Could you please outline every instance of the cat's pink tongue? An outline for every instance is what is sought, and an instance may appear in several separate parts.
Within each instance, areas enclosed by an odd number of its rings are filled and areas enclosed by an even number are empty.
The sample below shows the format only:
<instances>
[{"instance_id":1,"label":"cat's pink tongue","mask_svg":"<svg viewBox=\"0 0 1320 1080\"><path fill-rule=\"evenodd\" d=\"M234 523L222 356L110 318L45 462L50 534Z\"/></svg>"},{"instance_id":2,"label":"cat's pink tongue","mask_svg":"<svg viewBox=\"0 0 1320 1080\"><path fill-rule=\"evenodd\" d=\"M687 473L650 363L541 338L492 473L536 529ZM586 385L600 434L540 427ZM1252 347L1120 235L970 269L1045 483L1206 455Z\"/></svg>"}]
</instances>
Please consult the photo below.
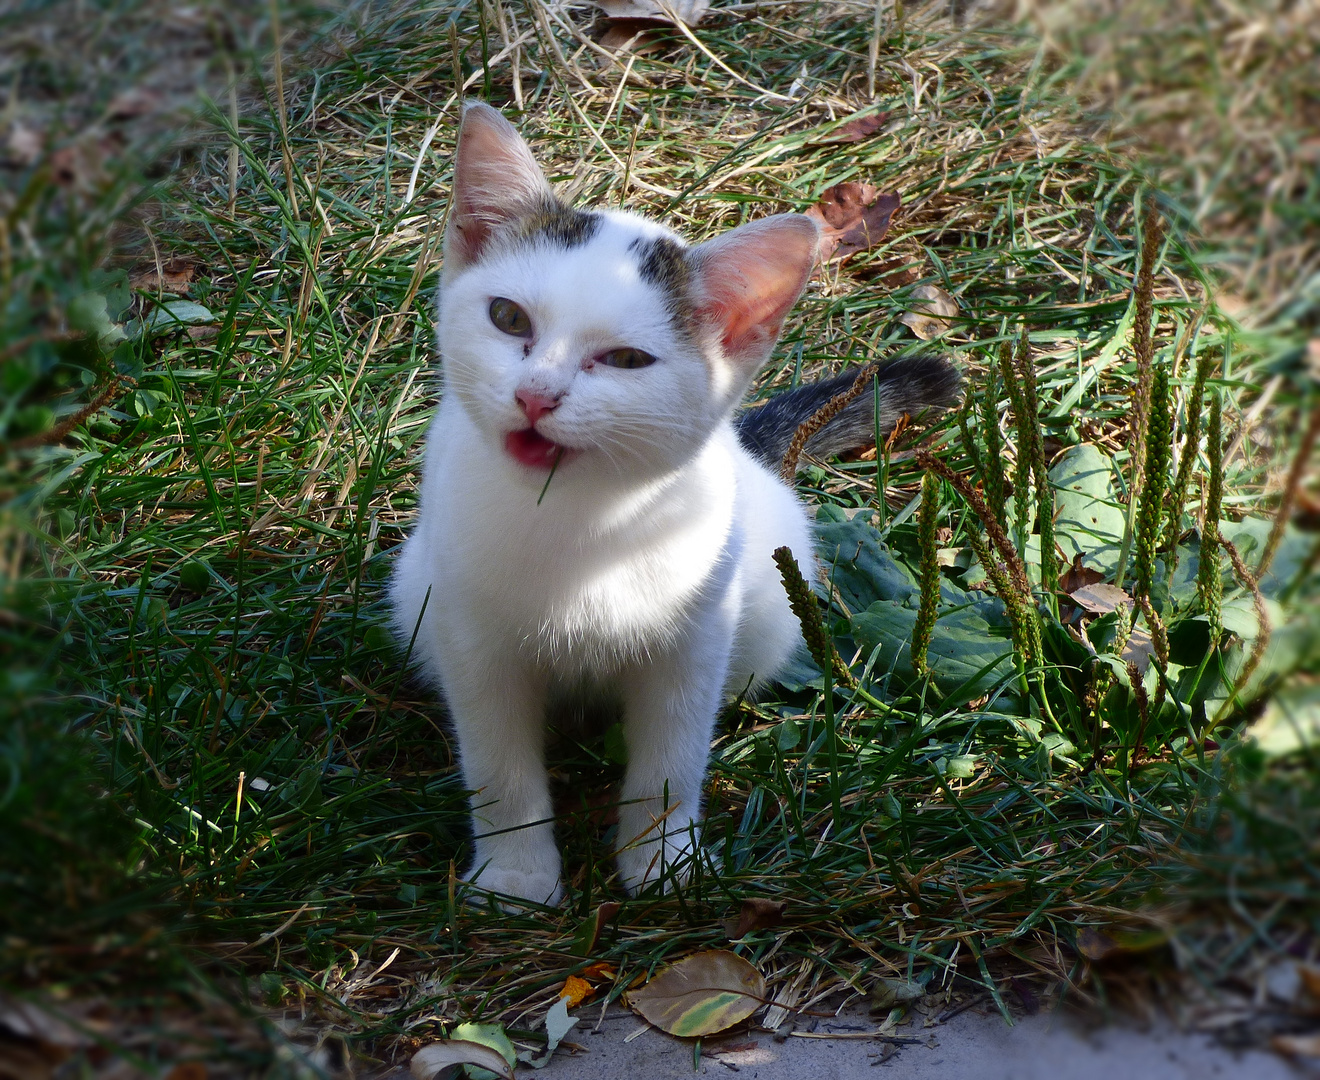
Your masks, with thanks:
<instances>
[{"instance_id":1,"label":"cat's pink tongue","mask_svg":"<svg viewBox=\"0 0 1320 1080\"><path fill-rule=\"evenodd\" d=\"M521 463L533 468L550 470L561 456L566 453L566 449L541 435L532 428L509 433L506 437L506 449L511 456Z\"/></svg>"}]
</instances>

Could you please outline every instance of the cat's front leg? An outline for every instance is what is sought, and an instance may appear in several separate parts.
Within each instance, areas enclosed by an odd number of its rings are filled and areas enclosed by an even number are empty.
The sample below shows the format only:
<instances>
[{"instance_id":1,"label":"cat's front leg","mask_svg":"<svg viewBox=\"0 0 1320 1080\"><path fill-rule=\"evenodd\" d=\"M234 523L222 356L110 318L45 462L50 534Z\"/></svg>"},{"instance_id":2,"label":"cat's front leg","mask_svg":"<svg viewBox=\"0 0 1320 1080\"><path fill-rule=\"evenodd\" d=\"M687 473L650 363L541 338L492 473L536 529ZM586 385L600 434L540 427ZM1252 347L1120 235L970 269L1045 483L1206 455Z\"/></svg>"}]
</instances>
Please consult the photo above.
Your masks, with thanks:
<instances>
[{"instance_id":1,"label":"cat's front leg","mask_svg":"<svg viewBox=\"0 0 1320 1080\"><path fill-rule=\"evenodd\" d=\"M446 693L458 737L461 766L466 786L473 792L471 799L475 856L467 881L489 891L553 906L562 899L561 859L553 834L551 797L544 761L544 727L545 689L543 677L512 660L492 665L469 657L467 663L452 666L446 678Z\"/></svg>"},{"instance_id":2,"label":"cat's front leg","mask_svg":"<svg viewBox=\"0 0 1320 1080\"><path fill-rule=\"evenodd\" d=\"M702 795L712 733L722 699L728 649L712 642L710 651L692 649L630 672L623 684L628 765L621 795L616 857L621 879L631 894L651 883L660 882L666 890L674 883L685 881L697 856Z\"/></svg>"}]
</instances>

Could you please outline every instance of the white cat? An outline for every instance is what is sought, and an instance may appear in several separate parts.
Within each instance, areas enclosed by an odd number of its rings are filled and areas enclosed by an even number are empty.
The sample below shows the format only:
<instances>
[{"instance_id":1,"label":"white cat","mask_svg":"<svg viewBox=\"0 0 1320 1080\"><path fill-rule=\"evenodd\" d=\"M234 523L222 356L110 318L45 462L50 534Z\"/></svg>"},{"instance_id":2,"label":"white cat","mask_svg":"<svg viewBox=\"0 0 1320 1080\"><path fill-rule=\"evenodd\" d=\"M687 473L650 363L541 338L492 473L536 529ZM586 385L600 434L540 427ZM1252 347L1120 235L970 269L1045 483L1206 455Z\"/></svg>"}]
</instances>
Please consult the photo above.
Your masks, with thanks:
<instances>
[{"instance_id":1,"label":"white cat","mask_svg":"<svg viewBox=\"0 0 1320 1080\"><path fill-rule=\"evenodd\" d=\"M811 531L804 507L772 467L795 427L852 378L851 373L733 416L814 267L818 232L810 218L789 214L757 220L692 248L665 228L628 212L571 210L557 200L517 131L494 109L474 102L464 109L445 244L438 329L445 392L428 436L417 526L402 549L390 590L397 630L444 696L455 726L464 781L473 792L474 884L506 896L555 905L563 891L543 749L546 703L565 694L608 695L622 706L628 761L619 814L617 862L626 889L682 874L694 850L713 724L727 696L773 679L801 642L771 552L786 544L804 568L814 567ZM958 379L942 360L883 368L884 426L904 409L949 401ZM871 393L849 414L853 427L873 435Z\"/></svg>"}]
</instances>

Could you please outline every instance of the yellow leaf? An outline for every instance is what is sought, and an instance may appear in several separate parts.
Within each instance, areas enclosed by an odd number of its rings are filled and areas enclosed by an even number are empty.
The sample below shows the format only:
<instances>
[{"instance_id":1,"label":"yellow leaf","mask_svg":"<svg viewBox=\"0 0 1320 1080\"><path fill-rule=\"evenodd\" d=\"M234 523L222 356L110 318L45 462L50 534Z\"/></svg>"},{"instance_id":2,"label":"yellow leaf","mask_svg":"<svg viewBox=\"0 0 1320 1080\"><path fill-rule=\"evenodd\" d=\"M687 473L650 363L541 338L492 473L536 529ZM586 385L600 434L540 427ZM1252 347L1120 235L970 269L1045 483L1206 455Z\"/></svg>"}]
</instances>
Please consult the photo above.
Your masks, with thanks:
<instances>
[{"instance_id":1,"label":"yellow leaf","mask_svg":"<svg viewBox=\"0 0 1320 1080\"><path fill-rule=\"evenodd\" d=\"M617 970L610 964L604 961L599 961L588 966L580 972L580 976L585 979L598 981L608 979L615 979Z\"/></svg>"},{"instance_id":2,"label":"yellow leaf","mask_svg":"<svg viewBox=\"0 0 1320 1080\"><path fill-rule=\"evenodd\" d=\"M700 1037L724 1030L748 1018L765 1003L765 979L749 962L727 950L707 950L688 957L662 970L644 986L628 995L628 1004L649 1022L670 1034L690 1038Z\"/></svg>"},{"instance_id":3,"label":"yellow leaf","mask_svg":"<svg viewBox=\"0 0 1320 1080\"><path fill-rule=\"evenodd\" d=\"M568 1008L575 1008L592 993L593 989L585 979L570 975L566 981L559 997L568 999Z\"/></svg>"}]
</instances>

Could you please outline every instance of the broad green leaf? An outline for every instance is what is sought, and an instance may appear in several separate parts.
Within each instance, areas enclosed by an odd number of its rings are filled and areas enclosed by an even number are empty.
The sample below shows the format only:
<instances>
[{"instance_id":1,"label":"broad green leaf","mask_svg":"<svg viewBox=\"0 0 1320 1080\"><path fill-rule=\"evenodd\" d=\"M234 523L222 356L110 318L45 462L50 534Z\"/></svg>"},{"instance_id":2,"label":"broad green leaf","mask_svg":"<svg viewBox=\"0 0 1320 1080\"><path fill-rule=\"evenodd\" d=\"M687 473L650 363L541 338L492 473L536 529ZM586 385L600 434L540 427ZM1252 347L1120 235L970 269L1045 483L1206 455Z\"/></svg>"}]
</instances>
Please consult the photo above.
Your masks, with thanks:
<instances>
[{"instance_id":1,"label":"broad green leaf","mask_svg":"<svg viewBox=\"0 0 1320 1080\"><path fill-rule=\"evenodd\" d=\"M1254 739L1264 754L1270 758L1281 757L1304 749L1320 746L1320 687L1312 685L1287 689L1274 696L1270 701L1261 717L1247 729L1247 734Z\"/></svg>"},{"instance_id":2,"label":"broad green leaf","mask_svg":"<svg viewBox=\"0 0 1320 1080\"><path fill-rule=\"evenodd\" d=\"M688 957L662 970L644 986L628 995L628 1004L649 1022L667 1033L686 1038L697 1038L724 1030L748 1018L764 1004L765 983L761 973L747 961L728 950L707 950Z\"/></svg>"},{"instance_id":3,"label":"broad green leaf","mask_svg":"<svg viewBox=\"0 0 1320 1080\"><path fill-rule=\"evenodd\" d=\"M110 316L106 296L98 292L87 292L72 299L69 304L67 314L70 325L77 329L94 335L100 344L109 347L126 339L124 328Z\"/></svg>"},{"instance_id":4,"label":"broad green leaf","mask_svg":"<svg viewBox=\"0 0 1320 1080\"><path fill-rule=\"evenodd\" d=\"M488 1057L484 1060L471 1059L464 1064L465 1071L470 1080L492 1080L496 1077L511 1077L517 1058L516 1051L500 1023L469 1023L459 1024L451 1031L451 1041L460 1041L481 1046L489 1050L501 1059L505 1067L503 1072L491 1063L494 1059Z\"/></svg>"},{"instance_id":5,"label":"broad green leaf","mask_svg":"<svg viewBox=\"0 0 1320 1080\"><path fill-rule=\"evenodd\" d=\"M1124 511L1116 501L1111 487L1112 463L1108 456L1090 443L1069 448L1049 471L1050 482L1055 489L1056 516L1055 523L1056 542L1068 563L1080 554L1084 565L1110 577L1117 570L1117 560L1126 521Z\"/></svg>"},{"instance_id":6,"label":"broad green leaf","mask_svg":"<svg viewBox=\"0 0 1320 1080\"><path fill-rule=\"evenodd\" d=\"M514 1080L513 1064L499 1051L482 1042L460 1039L450 1039L423 1047L412 1057L410 1071L415 1080L432 1080L453 1066L464 1066L470 1076L499 1077L503 1080ZM460 1028L481 1027L497 1027L500 1025L480 1025L464 1024Z\"/></svg>"},{"instance_id":7,"label":"broad green leaf","mask_svg":"<svg viewBox=\"0 0 1320 1080\"><path fill-rule=\"evenodd\" d=\"M1012 646L1007 625L1001 621L991 623L985 615L998 609L998 601L987 600L940 612L928 649L929 667L938 686L947 691L963 687L965 693L975 695L991 689L1012 669ZM882 652L874 670L878 673L892 670L905 677L915 677L910 658L910 642L916 622L917 611L894 602L881 600L872 604L852 620L852 635L868 652L878 645Z\"/></svg>"},{"instance_id":8,"label":"broad green leaf","mask_svg":"<svg viewBox=\"0 0 1320 1080\"><path fill-rule=\"evenodd\" d=\"M209 564L205 559L198 559L189 561L181 565L178 572L180 585L194 593L201 594L208 590L211 580Z\"/></svg>"},{"instance_id":9,"label":"broad green leaf","mask_svg":"<svg viewBox=\"0 0 1320 1080\"><path fill-rule=\"evenodd\" d=\"M854 615L877 600L903 601L919 595L919 584L910 570L896 560L881 540L879 533L861 513L850 520L831 520L835 516L818 512L817 527L817 550L829 576L844 602Z\"/></svg>"},{"instance_id":10,"label":"broad green leaf","mask_svg":"<svg viewBox=\"0 0 1320 1080\"><path fill-rule=\"evenodd\" d=\"M131 321L127 328L128 336L135 339L165 334L185 326L214 324L217 320L214 314L203 305L190 300L176 300L157 305L145 319Z\"/></svg>"}]
</instances>

